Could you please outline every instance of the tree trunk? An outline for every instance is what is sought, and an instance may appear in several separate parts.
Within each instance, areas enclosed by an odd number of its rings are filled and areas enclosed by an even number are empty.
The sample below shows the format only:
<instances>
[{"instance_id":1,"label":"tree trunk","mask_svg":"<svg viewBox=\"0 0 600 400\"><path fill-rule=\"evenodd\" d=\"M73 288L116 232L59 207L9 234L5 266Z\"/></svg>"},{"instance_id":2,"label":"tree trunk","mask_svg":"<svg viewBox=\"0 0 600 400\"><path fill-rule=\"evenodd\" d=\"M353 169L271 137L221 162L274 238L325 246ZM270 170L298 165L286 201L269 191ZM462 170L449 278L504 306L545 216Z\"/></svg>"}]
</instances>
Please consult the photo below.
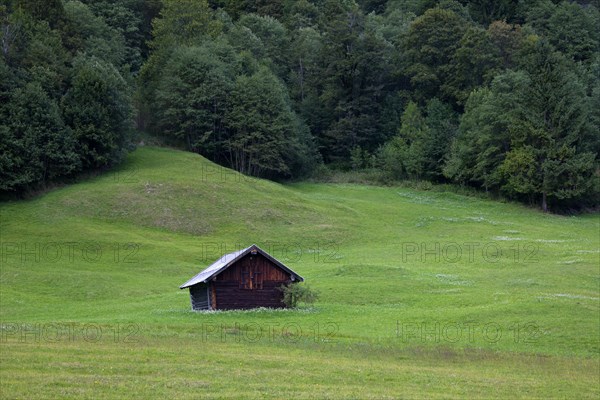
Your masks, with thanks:
<instances>
[{"instance_id":1,"label":"tree trunk","mask_svg":"<svg viewBox=\"0 0 600 400\"><path fill-rule=\"evenodd\" d=\"M302 59L300 56L299 61L299 80L301 95L301 99L303 102L304 98L304 69L302 61Z\"/></svg>"},{"instance_id":2,"label":"tree trunk","mask_svg":"<svg viewBox=\"0 0 600 400\"><path fill-rule=\"evenodd\" d=\"M547 198L545 190L542 194L542 208L543 212L547 212Z\"/></svg>"}]
</instances>

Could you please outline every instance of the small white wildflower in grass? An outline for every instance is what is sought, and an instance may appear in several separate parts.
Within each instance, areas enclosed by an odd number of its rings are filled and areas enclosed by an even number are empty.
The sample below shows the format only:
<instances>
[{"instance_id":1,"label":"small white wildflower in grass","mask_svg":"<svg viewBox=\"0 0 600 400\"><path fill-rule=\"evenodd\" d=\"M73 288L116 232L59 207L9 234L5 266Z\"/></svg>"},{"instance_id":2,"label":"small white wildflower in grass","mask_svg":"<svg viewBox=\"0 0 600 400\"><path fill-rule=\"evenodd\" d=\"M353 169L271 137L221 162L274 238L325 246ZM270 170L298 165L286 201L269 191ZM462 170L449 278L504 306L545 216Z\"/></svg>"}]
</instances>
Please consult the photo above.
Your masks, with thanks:
<instances>
[{"instance_id":1,"label":"small white wildflower in grass","mask_svg":"<svg viewBox=\"0 0 600 400\"><path fill-rule=\"evenodd\" d=\"M523 240L523 238L517 237L500 236L496 236L491 239L498 241L518 241Z\"/></svg>"},{"instance_id":2,"label":"small white wildflower in grass","mask_svg":"<svg viewBox=\"0 0 600 400\"><path fill-rule=\"evenodd\" d=\"M565 264L567 265L579 263L583 261L584 260L578 259L573 260L559 261L556 263L561 264Z\"/></svg>"}]
</instances>

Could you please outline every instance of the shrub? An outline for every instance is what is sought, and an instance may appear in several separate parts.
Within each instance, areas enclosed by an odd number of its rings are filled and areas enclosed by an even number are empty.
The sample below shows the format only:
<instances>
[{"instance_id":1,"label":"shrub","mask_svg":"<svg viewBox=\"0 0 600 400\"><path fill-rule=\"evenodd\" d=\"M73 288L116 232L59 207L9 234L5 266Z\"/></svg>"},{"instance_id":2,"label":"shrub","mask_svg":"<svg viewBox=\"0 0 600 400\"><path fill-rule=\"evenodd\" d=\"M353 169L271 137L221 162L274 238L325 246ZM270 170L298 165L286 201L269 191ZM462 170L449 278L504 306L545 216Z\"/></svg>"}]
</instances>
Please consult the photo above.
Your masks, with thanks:
<instances>
[{"instance_id":1,"label":"shrub","mask_svg":"<svg viewBox=\"0 0 600 400\"><path fill-rule=\"evenodd\" d=\"M318 293L310 288L309 286L297 283L292 283L280 286L278 289L283 292L283 298L282 302L288 307L295 308L300 302L310 304L315 302L318 297Z\"/></svg>"}]
</instances>

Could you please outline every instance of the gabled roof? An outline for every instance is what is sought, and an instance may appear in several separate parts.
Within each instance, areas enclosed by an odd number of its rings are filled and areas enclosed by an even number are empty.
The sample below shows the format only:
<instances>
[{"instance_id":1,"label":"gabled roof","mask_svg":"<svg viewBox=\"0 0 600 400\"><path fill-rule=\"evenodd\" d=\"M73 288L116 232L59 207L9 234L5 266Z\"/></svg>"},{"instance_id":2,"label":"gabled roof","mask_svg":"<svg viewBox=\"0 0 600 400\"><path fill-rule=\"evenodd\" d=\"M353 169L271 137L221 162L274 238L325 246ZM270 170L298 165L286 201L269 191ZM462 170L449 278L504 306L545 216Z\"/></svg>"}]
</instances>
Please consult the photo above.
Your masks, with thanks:
<instances>
[{"instance_id":1,"label":"gabled roof","mask_svg":"<svg viewBox=\"0 0 600 400\"><path fill-rule=\"evenodd\" d=\"M295 280L302 282L304 280L301 276L267 253L254 244L241 250L224 255L208 267L179 287L182 289L192 286L199 283L205 283L212 278L225 270L238 260L240 259L253 250L255 250L266 258L291 275L293 275Z\"/></svg>"}]
</instances>

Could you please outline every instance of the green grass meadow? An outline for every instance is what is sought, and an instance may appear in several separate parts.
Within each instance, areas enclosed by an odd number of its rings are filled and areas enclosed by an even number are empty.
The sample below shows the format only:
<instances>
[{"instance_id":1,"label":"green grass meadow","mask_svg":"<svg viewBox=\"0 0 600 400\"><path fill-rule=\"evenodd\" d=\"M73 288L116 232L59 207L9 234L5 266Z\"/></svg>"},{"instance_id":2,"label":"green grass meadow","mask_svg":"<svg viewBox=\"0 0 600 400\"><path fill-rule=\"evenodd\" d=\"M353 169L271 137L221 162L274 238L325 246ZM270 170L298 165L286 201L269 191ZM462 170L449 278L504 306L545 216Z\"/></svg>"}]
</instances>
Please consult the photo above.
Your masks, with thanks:
<instances>
[{"instance_id":1,"label":"green grass meadow","mask_svg":"<svg viewBox=\"0 0 600 400\"><path fill-rule=\"evenodd\" d=\"M197 398L541 398L597 399L600 395L600 215L554 216L522 206L443 192L346 184L295 183L285 185L239 175L192 153L145 146L133 152L118 170L31 199L0 204L1 255L0 284L0 399ZM293 310L263 310L192 313L188 292L177 287L222 255L255 243L296 271L321 295L316 303Z\"/></svg>"}]
</instances>

